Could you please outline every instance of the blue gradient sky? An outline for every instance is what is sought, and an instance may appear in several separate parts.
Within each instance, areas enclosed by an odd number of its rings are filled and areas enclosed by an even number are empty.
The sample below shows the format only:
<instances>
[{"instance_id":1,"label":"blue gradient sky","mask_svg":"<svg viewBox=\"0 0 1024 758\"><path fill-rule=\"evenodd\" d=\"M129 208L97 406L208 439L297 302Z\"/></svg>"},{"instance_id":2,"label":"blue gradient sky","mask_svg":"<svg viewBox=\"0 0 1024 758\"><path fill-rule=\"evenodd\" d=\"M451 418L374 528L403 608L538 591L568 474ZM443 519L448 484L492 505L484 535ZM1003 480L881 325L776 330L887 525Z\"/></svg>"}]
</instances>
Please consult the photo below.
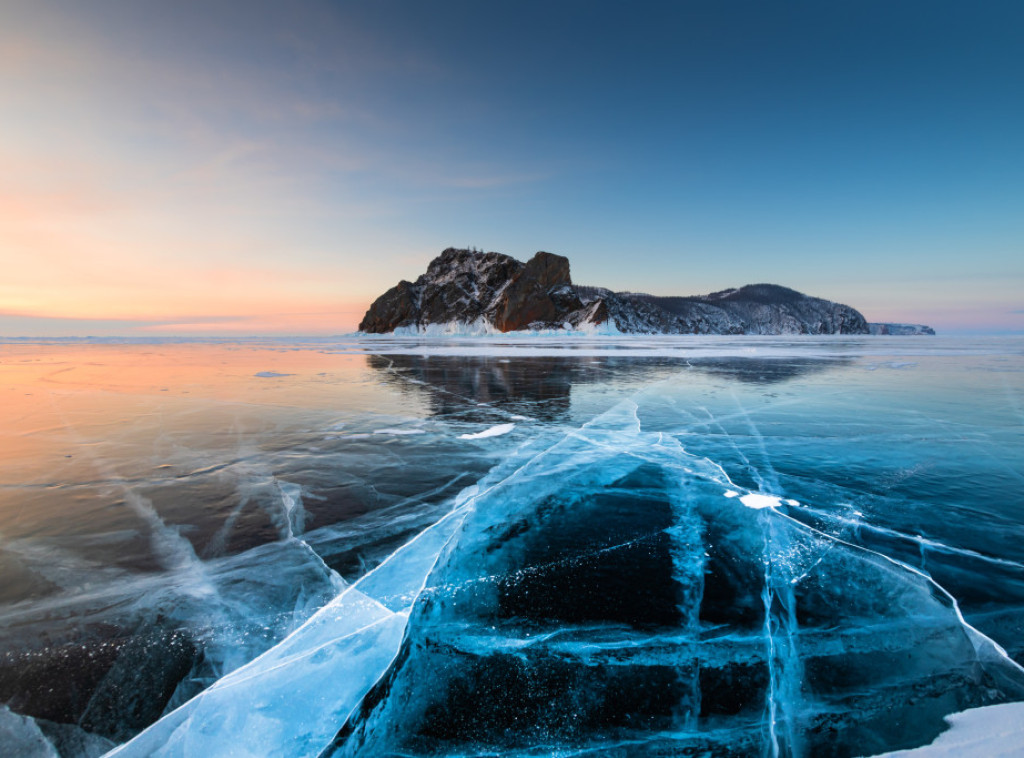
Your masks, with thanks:
<instances>
[{"instance_id":1,"label":"blue gradient sky","mask_svg":"<svg viewBox=\"0 0 1024 758\"><path fill-rule=\"evenodd\" d=\"M855 306L870 319L923 322L945 331L1024 331L1024 2L862 2L483 3L475 2L67 2L4 0L0 37L0 334L141 334L336 333L353 330L369 301L400 278L414 279L444 246L474 246L526 258L539 248L569 256L577 282L663 294L696 294L766 280Z\"/></svg>"}]
</instances>

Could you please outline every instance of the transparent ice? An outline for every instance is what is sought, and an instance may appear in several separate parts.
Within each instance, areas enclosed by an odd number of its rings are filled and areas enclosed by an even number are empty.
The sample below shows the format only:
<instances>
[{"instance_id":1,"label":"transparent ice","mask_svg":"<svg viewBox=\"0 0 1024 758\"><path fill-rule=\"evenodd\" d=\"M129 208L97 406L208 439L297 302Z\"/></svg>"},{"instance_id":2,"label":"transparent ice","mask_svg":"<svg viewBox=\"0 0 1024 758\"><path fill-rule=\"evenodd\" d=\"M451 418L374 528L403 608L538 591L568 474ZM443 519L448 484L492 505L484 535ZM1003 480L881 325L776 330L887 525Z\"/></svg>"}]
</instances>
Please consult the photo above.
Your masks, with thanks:
<instances>
[{"instance_id":1,"label":"transparent ice","mask_svg":"<svg viewBox=\"0 0 1024 758\"><path fill-rule=\"evenodd\" d=\"M78 729L116 756L267 755L868 755L931 743L952 713L1024 699L1024 456L1024 344L1008 340L988 349L953 342L925 349L906 339L697 343L691 351L663 340L560 345L539 339L532 345L493 345L485 356L476 343L363 340L333 348L367 356L359 378L379 401L341 412L317 410L261 433L258 449L214 456L230 462L209 477L229 477L233 494L199 540L186 518L170 519L156 488L134 486L132 477L106 477L136 524L145 524L156 569L142 573L111 564L25 538L2 543L24 572L61 589L4 607L0 631L30 653L32 635L96 636L100 624L137 625L143 632L123 645L77 720ZM0 714L0 728L54 745L55 721L13 706ZM269 380L301 390L304 374L279 363ZM148 724L124 719L146 697L161 700ZM268 537L241 529L258 511ZM89 754L97 743L53 754Z\"/></svg>"}]
</instances>

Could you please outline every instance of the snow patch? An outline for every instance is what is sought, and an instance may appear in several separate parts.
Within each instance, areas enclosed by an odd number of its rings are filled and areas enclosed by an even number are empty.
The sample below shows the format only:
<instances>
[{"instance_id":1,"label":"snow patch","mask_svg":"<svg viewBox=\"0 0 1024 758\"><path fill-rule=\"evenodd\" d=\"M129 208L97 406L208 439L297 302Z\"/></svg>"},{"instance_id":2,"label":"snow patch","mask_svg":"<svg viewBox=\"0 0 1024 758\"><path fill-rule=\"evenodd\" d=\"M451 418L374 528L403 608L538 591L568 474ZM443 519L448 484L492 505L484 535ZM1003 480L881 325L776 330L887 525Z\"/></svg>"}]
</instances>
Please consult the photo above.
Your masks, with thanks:
<instances>
[{"instance_id":1,"label":"snow patch","mask_svg":"<svg viewBox=\"0 0 1024 758\"><path fill-rule=\"evenodd\" d=\"M502 333L486 320L481 318L472 322L456 321L401 327L396 328L389 336L435 337L440 336L484 336L501 335Z\"/></svg>"},{"instance_id":2,"label":"snow patch","mask_svg":"<svg viewBox=\"0 0 1024 758\"><path fill-rule=\"evenodd\" d=\"M512 423L507 423L494 426L480 432L471 434L470 433L459 435L459 439L464 439L471 440L480 439L504 435L510 432L515 428L516 424Z\"/></svg>"},{"instance_id":3,"label":"snow patch","mask_svg":"<svg viewBox=\"0 0 1024 758\"><path fill-rule=\"evenodd\" d=\"M773 496L755 493L751 493L740 497L740 501L747 507L755 509L759 509L771 507L772 508L778 507L781 503L780 498Z\"/></svg>"},{"instance_id":4,"label":"snow patch","mask_svg":"<svg viewBox=\"0 0 1024 758\"><path fill-rule=\"evenodd\" d=\"M1024 753L1024 703L1018 702L976 708L948 715L944 718L951 728L937 737L931 744L917 748L886 753L875 758L1008 758L1020 756Z\"/></svg>"}]
</instances>

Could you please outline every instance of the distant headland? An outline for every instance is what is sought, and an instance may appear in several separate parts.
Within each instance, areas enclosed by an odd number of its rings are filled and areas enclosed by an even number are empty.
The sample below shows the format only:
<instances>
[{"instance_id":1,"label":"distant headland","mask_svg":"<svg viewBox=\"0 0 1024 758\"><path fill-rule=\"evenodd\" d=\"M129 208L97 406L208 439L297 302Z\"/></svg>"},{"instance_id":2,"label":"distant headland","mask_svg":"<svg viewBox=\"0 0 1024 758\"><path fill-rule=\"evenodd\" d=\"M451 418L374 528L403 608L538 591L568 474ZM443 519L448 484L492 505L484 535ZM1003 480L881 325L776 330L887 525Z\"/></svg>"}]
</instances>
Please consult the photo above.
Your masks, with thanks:
<instances>
[{"instance_id":1,"label":"distant headland","mask_svg":"<svg viewBox=\"0 0 1024 758\"><path fill-rule=\"evenodd\" d=\"M572 284L568 258L542 251L525 263L502 253L448 248L430 263L425 273L412 282L403 280L376 299L366 313L358 329L365 333L503 333L526 330L580 332L596 334L707 334L815 335L838 334L923 335L935 333L930 327L910 324L868 323L860 312L849 306L806 295L776 284L755 284L698 296L657 296Z\"/></svg>"}]
</instances>

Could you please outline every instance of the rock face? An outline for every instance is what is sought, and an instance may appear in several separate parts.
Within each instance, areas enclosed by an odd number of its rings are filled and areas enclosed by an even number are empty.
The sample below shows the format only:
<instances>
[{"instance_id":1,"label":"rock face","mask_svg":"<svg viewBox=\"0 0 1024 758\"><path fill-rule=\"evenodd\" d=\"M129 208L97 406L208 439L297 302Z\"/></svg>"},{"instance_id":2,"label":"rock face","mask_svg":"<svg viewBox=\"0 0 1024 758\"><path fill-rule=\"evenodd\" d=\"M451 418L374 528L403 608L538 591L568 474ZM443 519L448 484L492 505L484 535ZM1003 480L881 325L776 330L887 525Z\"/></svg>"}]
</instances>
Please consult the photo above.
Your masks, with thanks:
<instances>
[{"instance_id":1,"label":"rock face","mask_svg":"<svg viewBox=\"0 0 1024 758\"><path fill-rule=\"evenodd\" d=\"M633 295L634 299L642 299L673 315L682 326L682 332L707 334L868 334L867 322L858 311L848 306L805 295L789 288L771 284L755 284L702 296L684 297L658 297L646 295Z\"/></svg>"},{"instance_id":2,"label":"rock face","mask_svg":"<svg viewBox=\"0 0 1024 758\"><path fill-rule=\"evenodd\" d=\"M581 302L572 287L568 258L545 252L538 252L509 283L501 293L494 316L494 324L502 332L524 329L535 323L553 323L563 322L582 306Z\"/></svg>"},{"instance_id":3,"label":"rock face","mask_svg":"<svg viewBox=\"0 0 1024 758\"><path fill-rule=\"evenodd\" d=\"M930 327L924 325L914 324L888 323L869 323L869 330L872 335L891 335L895 336L922 335L935 335L935 331Z\"/></svg>"},{"instance_id":4,"label":"rock face","mask_svg":"<svg viewBox=\"0 0 1024 758\"><path fill-rule=\"evenodd\" d=\"M515 331L527 329L566 329L644 334L869 334L869 326L862 315L853 308L772 284L755 284L702 296L663 297L573 285L568 258L541 251L525 263L500 253L448 248L430 263L426 272L414 282L402 281L379 297L370 307L359 326L361 333L385 333L401 330L418 332L433 328L452 331ZM886 331L877 333L930 333L926 326L920 332Z\"/></svg>"},{"instance_id":5,"label":"rock face","mask_svg":"<svg viewBox=\"0 0 1024 758\"><path fill-rule=\"evenodd\" d=\"M449 248L430 263L426 273L413 282L403 281L383 294L371 305L359 327L361 332L384 333L403 328L418 329L431 325L456 324L488 328L503 332L532 328L564 328L565 323L579 327L588 315L571 282L568 258L540 251L525 264L507 255Z\"/></svg>"}]
</instances>

